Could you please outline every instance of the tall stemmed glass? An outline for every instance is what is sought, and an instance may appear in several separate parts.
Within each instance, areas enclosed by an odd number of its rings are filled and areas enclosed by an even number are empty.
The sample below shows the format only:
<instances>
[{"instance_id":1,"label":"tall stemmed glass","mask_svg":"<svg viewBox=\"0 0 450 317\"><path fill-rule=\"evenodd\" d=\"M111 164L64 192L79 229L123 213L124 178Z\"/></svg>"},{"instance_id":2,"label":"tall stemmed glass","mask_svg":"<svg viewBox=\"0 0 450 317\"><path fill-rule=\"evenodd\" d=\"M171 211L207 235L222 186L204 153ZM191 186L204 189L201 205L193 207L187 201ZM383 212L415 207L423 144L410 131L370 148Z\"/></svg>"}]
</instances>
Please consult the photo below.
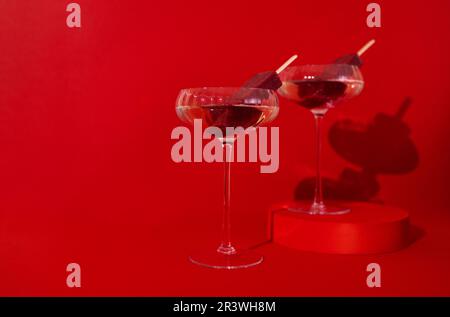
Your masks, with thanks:
<instances>
[{"instance_id":1,"label":"tall stemmed glass","mask_svg":"<svg viewBox=\"0 0 450 317\"><path fill-rule=\"evenodd\" d=\"M316 168L316 175L315 196L312 204L304 204L300 202L287 208L291 211L305 213L315 215L333 215L344 214L350 211L350 209L343 207L325 204L323 198L320 163L321 165L321 126L322 120L326 113L340 102L359 95L363 88L364 84L362 74L357 66L346 64L331 64L327 65L305 65L293 67L288 67L280 76L283 84L279 91L282 96L310 110L314 116L315 120Z\"/></svg>"},{"instance_id":2,"label":"tall stemmed glass","mask_svg":"<svg viewBox=\"0 0 450 317\"><path fill-rule=\"evenodd\" d=\"M238 251L231 242L230 203L230 166L236 134L227 133L227 127L235 128L240 127L245 128L256 127L273 120L278 115L278 98L275 91L255 88L206 87L204 88L181 89L176 102L176 111L178 116L182 121L192 124L197 119L201 120L204 128L213 126L219 128L224 136L220 138L223 150L224 172L224 194L222 232L222 240L217 249L190 257L193 263L208 267L215 268L233 269L250 267L262 263L263 257L250 251Z\"/></svg>"}]
</instances>

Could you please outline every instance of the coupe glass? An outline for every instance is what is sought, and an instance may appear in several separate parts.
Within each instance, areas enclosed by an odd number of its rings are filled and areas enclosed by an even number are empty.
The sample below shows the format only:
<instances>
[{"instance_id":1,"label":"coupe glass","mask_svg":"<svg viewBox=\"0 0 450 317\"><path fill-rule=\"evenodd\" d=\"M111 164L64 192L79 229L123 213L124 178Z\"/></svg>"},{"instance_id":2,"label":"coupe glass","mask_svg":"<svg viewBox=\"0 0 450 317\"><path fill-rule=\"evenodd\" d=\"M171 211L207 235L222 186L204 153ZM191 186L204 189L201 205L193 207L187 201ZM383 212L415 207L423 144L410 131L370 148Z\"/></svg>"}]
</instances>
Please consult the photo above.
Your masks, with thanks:
<instances>
[{"instance_id":1,"label":"coupe glass","mask_svg":"<svg viewBox=\"0 0 450 317\"><path fill-rule=\"evenodd\" d=\"M234 269L254 266L262 262L263 257L250 251L238 251L231 242L230 219L230 164L233 153L233 148L236 138L236 134L227 134L226 127L234 128L241 127L245 129L262 125L273 120L278 115L278 98L275 91L255 88L209 87L202 88L181 89L176 102L176 111L179 118L184 122L191 124L197 119L201 119L203 128L215 126L222 131L223 135L220 139L223 151L224 171L224 194L222 232L222 240L217 249L201 254L191 256L190 260L196 264L213 268Z\"/></svg>"},{"instance_id":2,"label":"coupe glass","mask_svg":"<svg viewBox=\"0 0 450 317\"><path fill-rule=\"evenodd\" d=\"M341 206L336 206L324 203L323 198L320 166L321 160L321 123L323 118L327 112L341 102L354 97L360 94L364 85L362 74L357 66L345 64L330 64L328 65L305 65L293 67L288 67L280 76L283 84L279 91L282 96L311 111L315 118L316 170L316 179L314 200L312 204L306 204L299 202L287 208L291 211L305 213L315 215L334 215L345 214L351 210Z\"/></svg>"}]
</instances>

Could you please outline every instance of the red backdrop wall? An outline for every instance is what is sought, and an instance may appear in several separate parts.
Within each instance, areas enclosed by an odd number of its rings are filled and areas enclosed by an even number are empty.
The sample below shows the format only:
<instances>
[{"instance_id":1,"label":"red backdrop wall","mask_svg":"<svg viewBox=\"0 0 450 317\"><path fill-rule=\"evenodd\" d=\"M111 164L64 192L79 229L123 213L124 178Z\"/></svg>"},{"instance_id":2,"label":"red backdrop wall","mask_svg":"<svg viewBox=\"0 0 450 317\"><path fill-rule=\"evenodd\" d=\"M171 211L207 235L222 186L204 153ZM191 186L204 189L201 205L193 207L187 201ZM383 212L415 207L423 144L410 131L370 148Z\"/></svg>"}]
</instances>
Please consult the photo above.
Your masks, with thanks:
<instances>
[{"instance_id":1,"label":"red backdrop wall","mask_svg":"<svg viewBox=\"0 0 450 317\"><path fill-rule=\"evenodd\" d=\"M14 1L0 0L0 295L330 295L450 294L447 266L449 247L442 243L421 244L430 236L437 241L445 240L450 217L448 187L450 155L448 137L450 69L449 19L450 3L444 0L431 0L426 2L382 1L382 27L371 29L366 26L366 1L356 0L334 1L167 1L79 0L82 12L82 28L66 27L66 1ZM376 198L385 203L409 208L416 225L423 226L426 234L416 247L423 253L393 255L374 259L386 264L385 277L393 286L374 293L364 285L365 264L375 260L370 257L338 257L304 254L269 246L266 264L257 269L231 273L210 271L192 267L185 259L190 250L216 238L220 217L222 165L214 164L174 164L170 156L172 129L181 124L174 111L174 101L180 88L203 86L237 86L256 72L274 69L295 52L300 55L299 63L323 63L357 49L372 37L378 42L365 56L364 74L366 85L362 95L331 112L325 122L326 129L343 117L366 123L379 113L394 114L406 97L412 98L411 106L404 118L420 157L418 167L410 173L399 175L378 175L380 191ZM274 124L280 127L280 170L274 174L259 174L259 164L241 164L233 166L233 233L244 245L264 240L267 208L272 204L291 198L298 182L314 173L312 144L313 121L309 112L281 99L280 114ZM336 178L344 167L356 167L339 156L325 143L324 174ZM79 262L83 270L83 288L70 290L65 284L65 266L71 262ZM416 282L407 282L414 271Z\"/></svg>"}]
</instances>

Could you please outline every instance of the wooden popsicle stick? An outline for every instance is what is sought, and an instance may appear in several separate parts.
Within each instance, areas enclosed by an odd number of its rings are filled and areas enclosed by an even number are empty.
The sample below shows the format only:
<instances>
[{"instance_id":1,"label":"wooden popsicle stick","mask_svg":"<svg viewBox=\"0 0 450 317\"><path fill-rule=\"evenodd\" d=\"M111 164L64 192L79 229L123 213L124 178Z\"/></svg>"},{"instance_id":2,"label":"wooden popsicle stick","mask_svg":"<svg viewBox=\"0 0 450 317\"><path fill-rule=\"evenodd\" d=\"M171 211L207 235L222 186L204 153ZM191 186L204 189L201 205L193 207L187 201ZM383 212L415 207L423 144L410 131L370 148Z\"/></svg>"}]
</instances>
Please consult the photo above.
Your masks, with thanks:
<instances>
[{"instance_id":1,"label":"wooden popsicle stick","mask_svg":"<svg viewBox=\"0 0 450 317\"><path fill-rule=\"evenodd\" d=\"M295 60L298 58L298 55L294 55L291 57L276 70L276 73L279 74L286 68Z\"/></svg>"},{"instance_id":2,"label":"wooden popsicle stick","mask_svg":"<svg viewBox=\"0 0 450 317\"><path fill-rule=\"evenodd\" d=\"M410 97L406 97L404 101L400 107L395 115L396 118L400 119L404 116L406 112L409 108L411 104L412 101Z\"/></svg>"},{"instance_id":3,"label":"wooden popsicle stick","mask_svg":"<svg viewBox=\"0 0 450 317\"><path fill-rule=\"evenodd\" d=\"M373 39L371 40L362 47L357 53L358 56L360 56L364 54L374 43L375 45L375 39Z\"/></svg>"}]
</instances>

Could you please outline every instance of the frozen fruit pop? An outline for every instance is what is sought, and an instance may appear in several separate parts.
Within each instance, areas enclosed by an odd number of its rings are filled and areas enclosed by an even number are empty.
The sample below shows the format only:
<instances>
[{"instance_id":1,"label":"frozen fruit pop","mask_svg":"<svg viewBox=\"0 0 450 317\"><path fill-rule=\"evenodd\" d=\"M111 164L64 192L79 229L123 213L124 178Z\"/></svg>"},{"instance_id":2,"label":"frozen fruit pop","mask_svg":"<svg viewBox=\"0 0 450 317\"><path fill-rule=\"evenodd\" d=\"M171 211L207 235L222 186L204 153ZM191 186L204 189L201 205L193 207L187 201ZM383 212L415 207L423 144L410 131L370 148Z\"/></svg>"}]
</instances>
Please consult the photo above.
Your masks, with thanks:
<instances>
[{"instance_id":1,"label":"frozen fruit pop","mask_svg":"<svg viewBox=\"0 0 450 317\"><path fill-rule=\"evenodd\" d=\"M270 71L259 73L255 75L242 85L243 87L250 88L258 88L276 90L282 86L282 83L279 77L279 73L280 73L296 59L297 59L298 55L294 55L290 58L282 65L275 71Z\"/></svg>"},{"instance_id":2,"label":"frozen fruit pop","mask_svg":"<svg viewBox=\"0 0 450 317\"><path fill-rule=\"evenodd\" d=\"M279 78L279 74L296 59L298 58L298 55L293 55L275 71L270 71L259 73L255 75L242 85L243 88L257 88L271 90L276 90L282 86L281 78ZM267 91L260 91L249 94L248 90L240 89L232 98L241 100L250 99L251 97L260 98L264 99L268 97ZM253 95L256 93L258 95Z\"/></svg>"},{"instance_id":3,"label":"frozen fruit pop","mask_svg":"<svg viewBox=\"0 0 450 317\"><path fill-rule=\"evenodd\" d=\"M372 39L372 40L365 44L357 53L349 54L343 56L337 59L332 63L336 64L347 64L354 65L360 67L363 65L362 61L360 57L375 43L375 40Z\"/></svg>"},{"instance_id":4,"label":"frozen fruit pop","mask_svg":"<svg viewBox=\"0 0 450 317\"><path fill-rule=\"evenodd\" d=\"M252 77L246 82L242 85L242 87L251 88L255 88L270 89L275 90L282 86L282 83L278 75L275 71L269 71L265 72L259 73Z\"/></svg>"},{"instance_id":5,"label":"frozen fruit pop","mask_svg":"<svg viewBox=\"0 0 450 317\"><path fill-rule=\"evenodd\" d=\"M333 61L334 64L347 64L354 65L360 67L363 65L362 61L358 55L356 54L347 54Z\"/></svg>"}]
</instances>

